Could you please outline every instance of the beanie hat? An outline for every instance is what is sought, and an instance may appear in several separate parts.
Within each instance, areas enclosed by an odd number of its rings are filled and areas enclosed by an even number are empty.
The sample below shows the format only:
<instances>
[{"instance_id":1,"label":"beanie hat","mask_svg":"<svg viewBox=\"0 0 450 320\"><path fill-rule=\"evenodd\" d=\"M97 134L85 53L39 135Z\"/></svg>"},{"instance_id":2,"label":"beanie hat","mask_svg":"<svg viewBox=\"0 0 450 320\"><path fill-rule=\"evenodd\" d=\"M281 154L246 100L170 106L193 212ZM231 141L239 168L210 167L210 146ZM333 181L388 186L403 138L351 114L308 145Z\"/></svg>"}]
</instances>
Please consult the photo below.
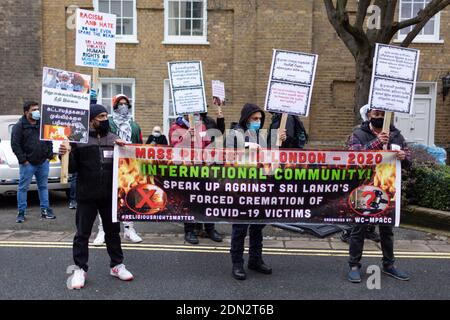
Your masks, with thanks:
<instances>
[{"instance_id":1,"label":"beanie hat","mask_svg":"<svg viewBox=\"0 0 450 320\"><path fill-rule=\"evenodd\" d=\"M121 99L125 99L126 100L129 107L129 108L131 107L129 99L126 95L122 94L116 94L112 99L112 104L113 108L116 108L118 104Z\"/></svg>"},{"instance_id":2,"label":"beanie hat","mask_svg":"<svg viewBox=\"0 0 450 320\"><path fill-rule=\"evenodd\" d=\"M104 112L108 112L106 108L103 106L99 104L91 104L90 107L90 114L89 119L91 120L98 116L100 114Z\"/></svg>"}]
</instances>

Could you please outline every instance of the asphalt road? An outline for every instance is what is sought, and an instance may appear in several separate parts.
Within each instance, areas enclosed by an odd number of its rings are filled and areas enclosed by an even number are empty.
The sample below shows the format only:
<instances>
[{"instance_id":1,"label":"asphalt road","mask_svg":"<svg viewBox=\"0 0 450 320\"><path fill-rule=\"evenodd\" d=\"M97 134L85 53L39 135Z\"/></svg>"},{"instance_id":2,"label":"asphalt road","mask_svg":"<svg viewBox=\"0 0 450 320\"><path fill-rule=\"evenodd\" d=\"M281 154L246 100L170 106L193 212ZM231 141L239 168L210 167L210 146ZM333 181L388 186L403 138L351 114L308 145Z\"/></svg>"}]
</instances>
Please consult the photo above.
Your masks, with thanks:
<instances>
[{"instance_id":1,"label":"asphalt road","mask_svg":"<svg viewBox=\"0 0 450 320\"><path fill-rule=\"evenodd\" d=\"M278 300L291 299L299 300L308 299L384 299L388 300L403 299L450 299L450 259L399 259L398 264L411 275L412 281L403 282L381 275L381 289L369 290L366 285L367 274L359 285L350 283L346 280L346 257L295 256L286 254L265 256L265 261L273 267L274 273L269 276L249 271L247 281L237 281L231 277L231 267L229 255L225 253L167 251L163 248L149 251L125 250L126 264L136 277L134 281L126 283L109 276L109 265L106 250L102 249L91 250L90 267L86 287L79 291L68 290L66 286L66 267L72 264L70 248L29 248L1 247L0 252L0 299L110 299L114 300L157 299L193 300L226 299ZM380 263L377 258L366 258L363 262L367 265Z\"/></svg>"}]
</instances>

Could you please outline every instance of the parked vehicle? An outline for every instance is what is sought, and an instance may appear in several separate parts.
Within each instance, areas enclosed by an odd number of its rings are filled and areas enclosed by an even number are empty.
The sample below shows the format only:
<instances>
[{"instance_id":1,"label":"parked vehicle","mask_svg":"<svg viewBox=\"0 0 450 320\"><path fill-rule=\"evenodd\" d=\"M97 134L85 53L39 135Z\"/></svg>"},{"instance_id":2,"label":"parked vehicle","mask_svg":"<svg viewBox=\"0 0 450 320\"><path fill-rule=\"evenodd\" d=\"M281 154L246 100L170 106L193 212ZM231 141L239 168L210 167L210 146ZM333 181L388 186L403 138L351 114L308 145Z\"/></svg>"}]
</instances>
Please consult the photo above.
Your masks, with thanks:
<instances>
[{"instance_id":1,"label":"parked vehicle","mask_svg":"<svg viewBox=\"0 0 450 320\"><path fill-rule=\"evenodd\" d=\"M11 148L11 132L12 128L20 118L20 115L5 115L0 117L0 195L16 195L19 181L19 164L17 158ZM50 167L48 185L49 190L63 190L65 191L69 189L69 184L60 184L60 169L61 165L58 156L57 156L60 143L56 142L53 142L54 157L50 162ZM29 190L38 190L34 176Z\"/></svg>"}]
</instances>

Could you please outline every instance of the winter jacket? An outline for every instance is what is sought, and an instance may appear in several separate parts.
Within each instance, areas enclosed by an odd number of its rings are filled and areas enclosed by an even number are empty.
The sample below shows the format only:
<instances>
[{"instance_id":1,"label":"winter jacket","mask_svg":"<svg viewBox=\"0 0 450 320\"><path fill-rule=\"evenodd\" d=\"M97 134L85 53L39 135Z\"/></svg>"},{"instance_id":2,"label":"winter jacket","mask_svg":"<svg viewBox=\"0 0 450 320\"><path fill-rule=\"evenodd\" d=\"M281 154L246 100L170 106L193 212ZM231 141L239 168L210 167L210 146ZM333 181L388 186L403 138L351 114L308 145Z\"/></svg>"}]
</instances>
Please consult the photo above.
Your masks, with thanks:
<instances>
[{"instance_id":1,"label":"winter jacket","mask_svg":"<svg viewBox=\"0 0 450 320\"><path fill-rule=\"evenodd\" d=\"M241 116L239 122L231 124L231 129L227 135L225 144L227 148L245 148L247 143L255 143L261 145L261 147L267 147L266 141L260 141L261 137L258 132L252 130L248 130L247 125L248 120L253 114L257 112L261 112L262 116L261 121L261 128L263 128L265 120L265 115L264 111L257 106L252 104L246 104L241 111Z\"/></svg>"},{"instance_id":2,"label":"winter jacket","mask_svg":"<svg viewBox=\"0 0 450 320\"><path fill-rule=\"evenodd\" d=\"M361 125L354 128L353 132L349 138L347 143L349 150L383 150L383 144L379 141L377 137L370 128L370 121L365 121ZM402 161L402 165L407 168L411 165L411 158L410 153L405 140L400 131L391 124L389 137L388 150L391 150L392 143L400 146L401 150L406 151L406 158Z\"/></svg>"},{"instance_id":3,"label":"winter jacket","mask_svg":"<svg viewBox=\"0 0 450 320\"><path fill-rule=\"evenodd\" d=\"M285 141L283 141L281 147L286 149L291 148L303 149L308 140L308 136L305 128L301 120L297 116L289 115L286 122L286 133L287 137ZM271 141L271 136L272 130L279 129L281 122L282 114L276 113L272 115L272 122L270 126L269 134L268 139L268 143L272 142Z\"/></svg>"},{"instance_id":4,"label":"winter jacket","mask_svg":"<svg viewBox=\"0 0 450 320\"><path fill-rule=\"evenodd\" d=\"M156 137L152 135L150 135L147 140L146 143L147 144L151 144L153 143L157 145L168 145L168 143L167 139L165 135L162 135L158 137Z\"/></svg>"},{"instance_id":5,"label":"winter jacket","mask_svg":"<svg viewBox=\"0 0 450 320\"><path fill-rule=\"evenodd\" d=\"M189 129L187 125L183 122L183 118L179 117L171 126L169 132L169 136L170 146L174 147L179 146L190 147L183 144L183 142L187 134L188 129ZM211 142L210 138L205 136L202 137L203 133L206 135L206 126L201 122L197 122L196 125L196 143L200 143L198 141L202 141L201 148L207 147ZM191 139L191 147L194 147L194 139Z\"/></svg>"},{"instance_id":6,"label":"winter jacket","mask_svg":"<svg viewBox=\"0 0 450 320\"><path fill-rule=\"evenodd\" d=\"M89 133L89 140L87 144L71 144L72 150L69 157L69 173L77 173L77 183L76 187L77 201L112 201L113 163L113 157L114 143L119 137L110 132L105 136L99 137L92 129Z\"/></svg>"},{"instance_id":7,"label":"winter jacket","mask_svg":"<svg viewBox=\"0 0 450 320\"><path fill-rule=\"evenodd\" d=\"M50 160L53 156L53 145L51 141L40 141L40 124L39 120L35 125L30 123L24 115L12 128L11 139L11 146L13 151L17 158L19 163L23 164L27 161L33 165L41 165L46 159Z\"/></svg>"},{"instance_id":8,"label":"winter jacket","mask_svg":"<svg viewBox=\"0 0 450 320\"><path fill-rule=\"evenodd\" d=\"M136 144L142 144L143 140L142 136L141 129L139 126L135 121L131 120L131 143ZM113 134L118 135L118 127L114 121L113 120L111 116L107 119L109 119L110 130Z\"/></svg>"}]
</instances>

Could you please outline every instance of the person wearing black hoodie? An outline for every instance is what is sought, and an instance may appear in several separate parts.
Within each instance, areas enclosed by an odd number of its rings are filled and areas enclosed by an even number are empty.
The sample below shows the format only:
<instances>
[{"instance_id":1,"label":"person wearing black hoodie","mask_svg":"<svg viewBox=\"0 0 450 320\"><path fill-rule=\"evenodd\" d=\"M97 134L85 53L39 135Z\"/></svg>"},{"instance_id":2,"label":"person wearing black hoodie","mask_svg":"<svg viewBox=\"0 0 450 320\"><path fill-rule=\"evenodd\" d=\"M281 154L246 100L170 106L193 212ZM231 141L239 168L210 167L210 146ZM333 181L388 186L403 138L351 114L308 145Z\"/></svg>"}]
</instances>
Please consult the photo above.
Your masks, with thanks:
<instances>
[{"instance_id":1,"label":"person wearing black hoodie","mask_svg":"<svg viewBox=\"0 0 450 320\"><path fill-rule=\"evenodd\" d=\"M410 154L405 140L398 129L391 125L389 133L382 131L384 120L384 111L374 110L368 110L368 121L363 122L360 126L355 128L348 141L348 146L349 150L382 150L386 144L388 150L394 150L393 145L397 145L397 159L402 161L402 166L408 168L411 164ZM366 225L355 225L352 230L349 241L349 263L350 269L348 273L348 279L350 282L357 283L361 282L361 277L360 270L361 266L360 261L362 257L365 236L368 226ZM409 276L394 265L395 260L394 255L394 241L393 228L390 226L385 226L379 225L382 253L383 273L400 280L404 281L409 280Z\"/></svg>"},{"instance_id":2,"label":"person wearing black hoodie","mask_svg":"<svg viewBox=\"0 0 450 320\"><path fill-rule=\"evenodd\" d=\"M230 251L232 262L232 274L235 279L242 280L246 280L246 273L244 269L244 260L243 256L245 239L247 235L247 231L249 231L249 255L248 268L255 271L265 274L272 274L272 268L264 263L262 256L263 240L263 236L262 231L265 226L264 224L233 224L232 228L231 245ZM265 114L263 110L256 105L248 103L242 108L239 123L233 123L225 143L227 148L243 149L246 148L259 148L266 145L266 141L262 141L263 137L259 133L260 129L264 127ZM286 139L285 134L282 140Z\"/></svg>"}]
</instances>

